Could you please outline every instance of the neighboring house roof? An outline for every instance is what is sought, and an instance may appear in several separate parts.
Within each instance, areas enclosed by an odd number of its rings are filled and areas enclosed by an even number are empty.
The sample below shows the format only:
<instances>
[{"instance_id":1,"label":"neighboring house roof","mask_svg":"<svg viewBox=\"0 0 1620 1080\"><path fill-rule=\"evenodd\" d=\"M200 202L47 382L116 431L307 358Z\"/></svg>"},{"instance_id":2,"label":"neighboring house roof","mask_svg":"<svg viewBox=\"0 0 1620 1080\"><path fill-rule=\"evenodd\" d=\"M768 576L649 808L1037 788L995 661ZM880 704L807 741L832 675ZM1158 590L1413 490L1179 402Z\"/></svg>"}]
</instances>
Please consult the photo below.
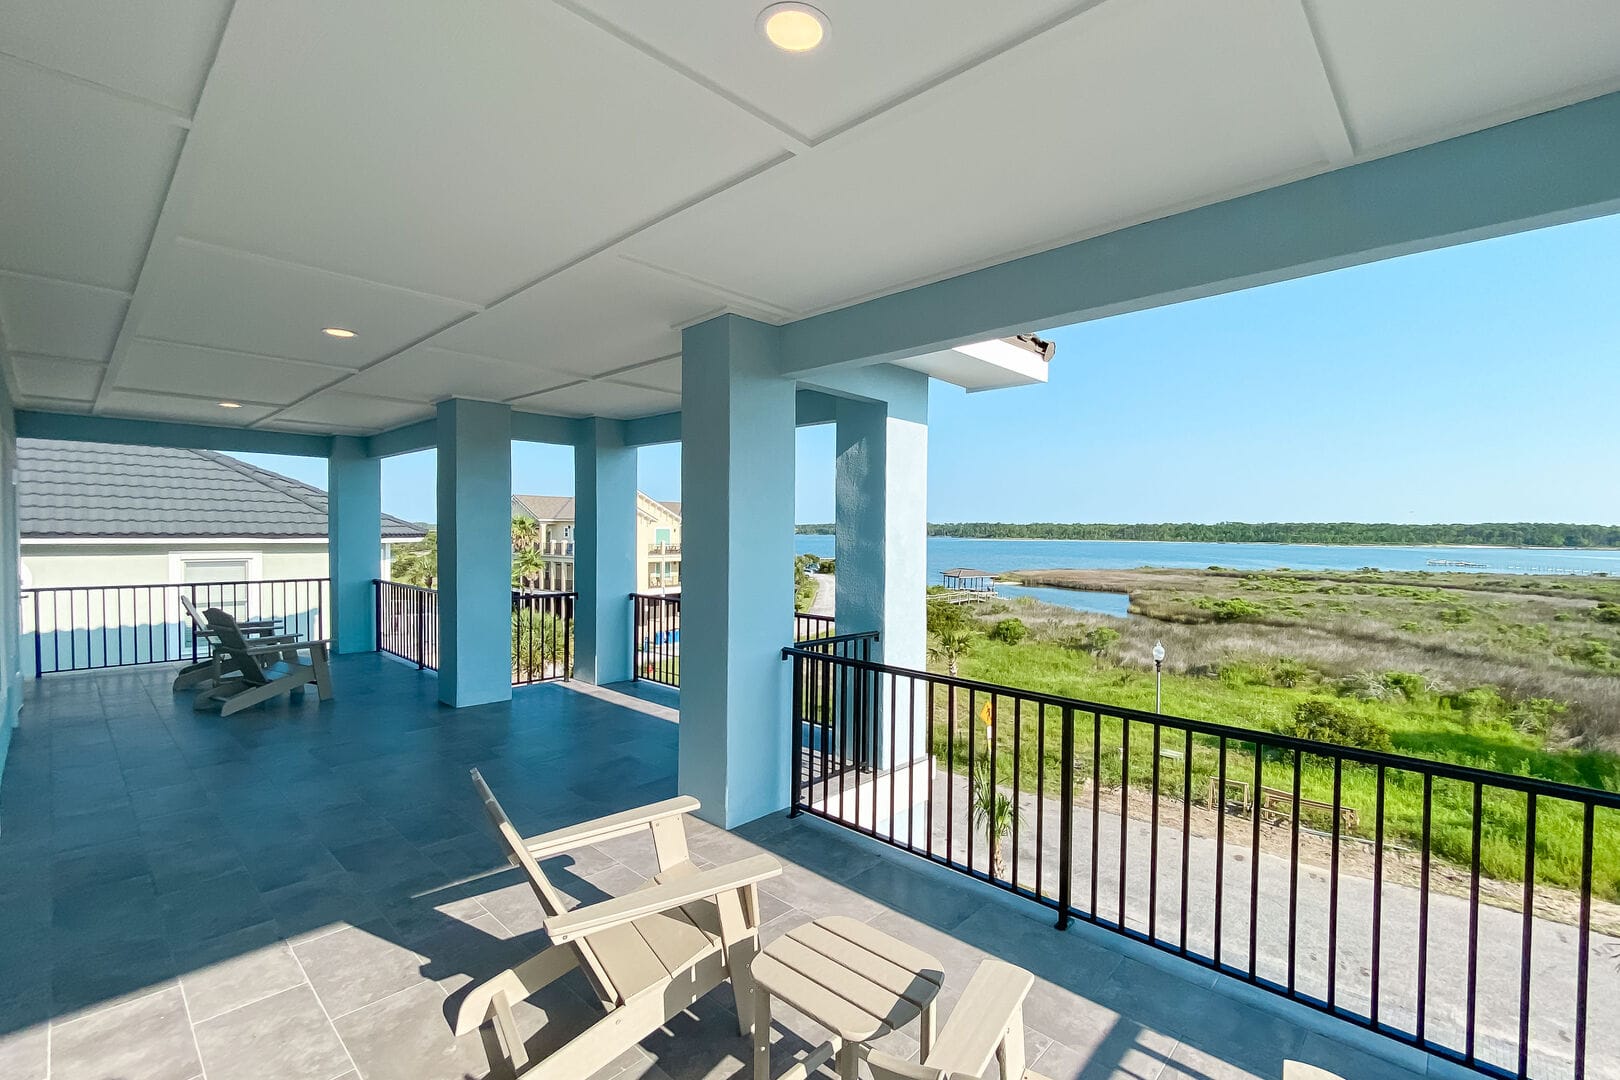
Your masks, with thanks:
<instances>
[{"instance_id":1,"label":"neighboring house roof","mask_svg":"<svg viewBox=\"0 0 1620 1080\"><path fill-rule=\"evenodd\" d=\"M17 439L17 492L20 533L24 539L73 538L125 539L141 537L323 539L327 536L327 495L317 488L214 451L114 445L55 440ZM384 540L420 540L424 531L412 523L384 513L381 523Z\"/></svg>"},{"instance_id":2,"label":"neighboring house roof","mask_svg":"<svg viewBox=\"0 0 1620 1080\"><path fill-rule=\"evenodd\" d=\"M514 516L526 516L538 522L573 522L576 516L575 498L571 497L539 495L512 495L512 505ZM653 500L644 493L638 492L640 498L666 510L679 520L682 504L678 501L673 502Z\"/></svg>"},{"instance_id":3,"label":"neighboring house roof","mask_svg":"<svg viewBox=\"0 0 1620 1080\"><path fill-rule=\"evenodd\" d=\"M524 515L536 521L546 522L573 521L576 515L574 497L532 495L512 495L513 516Z\"/></svg>"}]
</instances>

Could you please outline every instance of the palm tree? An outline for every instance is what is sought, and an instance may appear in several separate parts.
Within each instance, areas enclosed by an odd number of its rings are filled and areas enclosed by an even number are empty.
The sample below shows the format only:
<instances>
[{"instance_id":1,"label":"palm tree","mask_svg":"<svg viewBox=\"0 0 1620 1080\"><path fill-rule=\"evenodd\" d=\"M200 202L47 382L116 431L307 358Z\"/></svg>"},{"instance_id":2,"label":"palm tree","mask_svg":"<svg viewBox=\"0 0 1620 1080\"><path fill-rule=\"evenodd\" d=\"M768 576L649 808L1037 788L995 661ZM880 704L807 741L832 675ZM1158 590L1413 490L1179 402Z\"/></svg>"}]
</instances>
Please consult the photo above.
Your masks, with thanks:
<instances>
[{"instance_id":1,"label":"palm tree","mask_svg":"<svg viewBox=\"0 0 1620 1080\"><path fill-rule=\"evenodd\" d=\"M536 546L538 539L539 532L537 523L532 519L525 517L513 517L511 525L512 548L515 554Z\"/></svg>"},{"instance_id":2,"label":"palm tree","mask_svg":"<svg viewBox=\"0 0 1620 1080\"><path fill-rule=\"evenodd\" d=\"M952 677L958 676L959 660L970 651L974 644L973 635L965 628L949 627L938 631L935 636L935 643L930 649L930 656L946 661L948 674Z\"/></svg>"},{"instance_id":3,"label":"palm tree","mask_svg":"<svg viewBox=\"0 0 1620 1080\"><path fill-rule=\"evenodd\" d=\"M390 565L390 576L393 581L429 588L435 587L437 576L437 531L429 528L422 541L395 546Z\"/></svg>"},{"instance_id":4,"label":"palm tree","mask_svg":"<svg viewBox=\"0 0 1620 1080\"><path fill-rule=\"evenodd\" d=\"M534 546L521 549L515 556L513 562L513 583L527 589L532 582L542 578L546 564L544 558Z\"/></svg>"},{"instance_id":5,"label":"palm tree","mask_svg":"<svg viewBox=\"0 0 1620 1080\"><path fill-rule=\"evenodd\" d=\"M1006 881L1006 866L1002 846L1005 839L1012 830L1018 817L1018 807L995 781L988 761L981 761L974 768L971 783L971 813L974 826L984 828L990 857L990 871L993 877Z\"/></svg>"}]
</instances>

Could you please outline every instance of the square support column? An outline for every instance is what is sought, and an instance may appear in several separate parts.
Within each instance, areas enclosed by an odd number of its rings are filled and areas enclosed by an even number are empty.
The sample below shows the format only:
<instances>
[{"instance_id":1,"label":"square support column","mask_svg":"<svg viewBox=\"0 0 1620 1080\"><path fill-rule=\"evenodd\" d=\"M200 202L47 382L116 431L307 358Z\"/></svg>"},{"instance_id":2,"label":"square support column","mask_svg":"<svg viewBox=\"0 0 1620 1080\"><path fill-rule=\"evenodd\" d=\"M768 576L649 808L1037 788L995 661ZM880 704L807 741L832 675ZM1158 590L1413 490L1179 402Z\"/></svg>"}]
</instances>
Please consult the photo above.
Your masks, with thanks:
<instances>
[{"instance_id":1,"label":"square support column","mask_svg":"<svg viewBox=\"0 0 1620 1080\"><path fill-rule=\"evenodd\" d=\"M925 667L927 650L925 606L927 513L927 375L890 368L886 401L839 399L835 405L836 437L835 511L836 603L837 628L841 633L877 630L880 634L873 658L889 664L918 669Z\"/></svg>"},{"instance_id":2,"label":"square support column","mask_svg":"<svg viewBox=\"0 0 1620 1080\"><path fill-rule=\"evenodd\" d=\"M638 582L636 541L637 455L635 448L626 446L623 421L594 418L580 421L580 434L575 443L575 590L578 594L575 618L574 677L600 685L631 678L631 596Z\"/></svg>"},{"instance_id":3,"label":"square support column","mask_svg":"<svg viewBox=\"0 0 1620 1080\"><path fill-rule=\"evenodd\" d=\"M787 807L791 749L788 714L791 673L779 652L792 638L795 456L795 385L777 374L779 328L727 314L683 331L682 417L683 595L680 635L681 725L679 735L679 788L703 801L702 817L728 828Z\"/></svg>"},{"instance_id":4,"label":"square support column","mask_svg":"<svg viewBox=\"0 0 1620 1080\"><path fill-rule=\"evenodd\" d=\"M366 456L362 439L339 435L333 438L328 460L328 518L331 633L336 653L374 652L376 645L374 579L379 575L381 555L381 459Z\"/></svg>"},{"instance_id":5,"label":"square support column","mask_svg":"<svg viewBox=\"0 0 1620 1080\"><path fill-rule=\"evenodd\" d=\"M511 699L511 409L506 405L452 398L439 404L437 418L439 621L439 700L457 708Z\"/></svg>"}]
</instances>

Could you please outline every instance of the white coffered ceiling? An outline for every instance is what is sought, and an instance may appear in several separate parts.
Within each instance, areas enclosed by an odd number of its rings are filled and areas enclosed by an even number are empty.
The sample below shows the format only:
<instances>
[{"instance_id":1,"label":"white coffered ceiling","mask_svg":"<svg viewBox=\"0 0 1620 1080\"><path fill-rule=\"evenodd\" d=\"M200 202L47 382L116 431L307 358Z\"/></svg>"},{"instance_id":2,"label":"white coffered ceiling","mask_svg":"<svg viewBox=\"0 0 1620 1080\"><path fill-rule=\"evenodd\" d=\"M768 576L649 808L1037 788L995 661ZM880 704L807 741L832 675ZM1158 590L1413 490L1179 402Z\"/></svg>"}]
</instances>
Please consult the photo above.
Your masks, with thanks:
<instances>
[{"instance_id":1,"label":"white coffered ceiling","mask_svg":"<svg viewBox=\"0 0 1620 1080\"><path fill-rule=\"evenodd\" d=\"M763 0L470 0L0 0L0 334L6 377L19 406L305 431L369 433L423 418L448 395L500 400L535 413L636 417L679 408L679 328L725 309L779 323L1012 257L1620 89L1620 5L1611 0L1230 0L1214 5L1172 0L818 0L834 27L824 50L792 57L769 48L754 28ZM348 342L319 334L326 325L357 330Z\"/></svg>"}]
</instances>

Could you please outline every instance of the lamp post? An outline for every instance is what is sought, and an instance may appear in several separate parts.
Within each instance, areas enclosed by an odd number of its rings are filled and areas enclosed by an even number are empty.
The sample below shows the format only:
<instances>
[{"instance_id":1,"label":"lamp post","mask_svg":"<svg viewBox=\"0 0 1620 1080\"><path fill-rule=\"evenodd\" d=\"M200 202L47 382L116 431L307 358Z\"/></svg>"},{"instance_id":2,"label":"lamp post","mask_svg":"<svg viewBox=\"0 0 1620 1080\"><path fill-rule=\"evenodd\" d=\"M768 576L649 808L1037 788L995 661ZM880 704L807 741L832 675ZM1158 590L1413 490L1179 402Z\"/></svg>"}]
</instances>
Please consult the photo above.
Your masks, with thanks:
<instances>
[{"instance_id":1,"label":"lamp post","mask_svg":"<svg viewBox=\"0 0 1620 1080\"><path fill-rule=\"evenodd\" d=\"M1166 655L1165 649L1161 642L1157 642L1152 650L1152 656L1155 666L1155 713L1162 713L1162 663Z\"/></svg>"}]
</instances>

